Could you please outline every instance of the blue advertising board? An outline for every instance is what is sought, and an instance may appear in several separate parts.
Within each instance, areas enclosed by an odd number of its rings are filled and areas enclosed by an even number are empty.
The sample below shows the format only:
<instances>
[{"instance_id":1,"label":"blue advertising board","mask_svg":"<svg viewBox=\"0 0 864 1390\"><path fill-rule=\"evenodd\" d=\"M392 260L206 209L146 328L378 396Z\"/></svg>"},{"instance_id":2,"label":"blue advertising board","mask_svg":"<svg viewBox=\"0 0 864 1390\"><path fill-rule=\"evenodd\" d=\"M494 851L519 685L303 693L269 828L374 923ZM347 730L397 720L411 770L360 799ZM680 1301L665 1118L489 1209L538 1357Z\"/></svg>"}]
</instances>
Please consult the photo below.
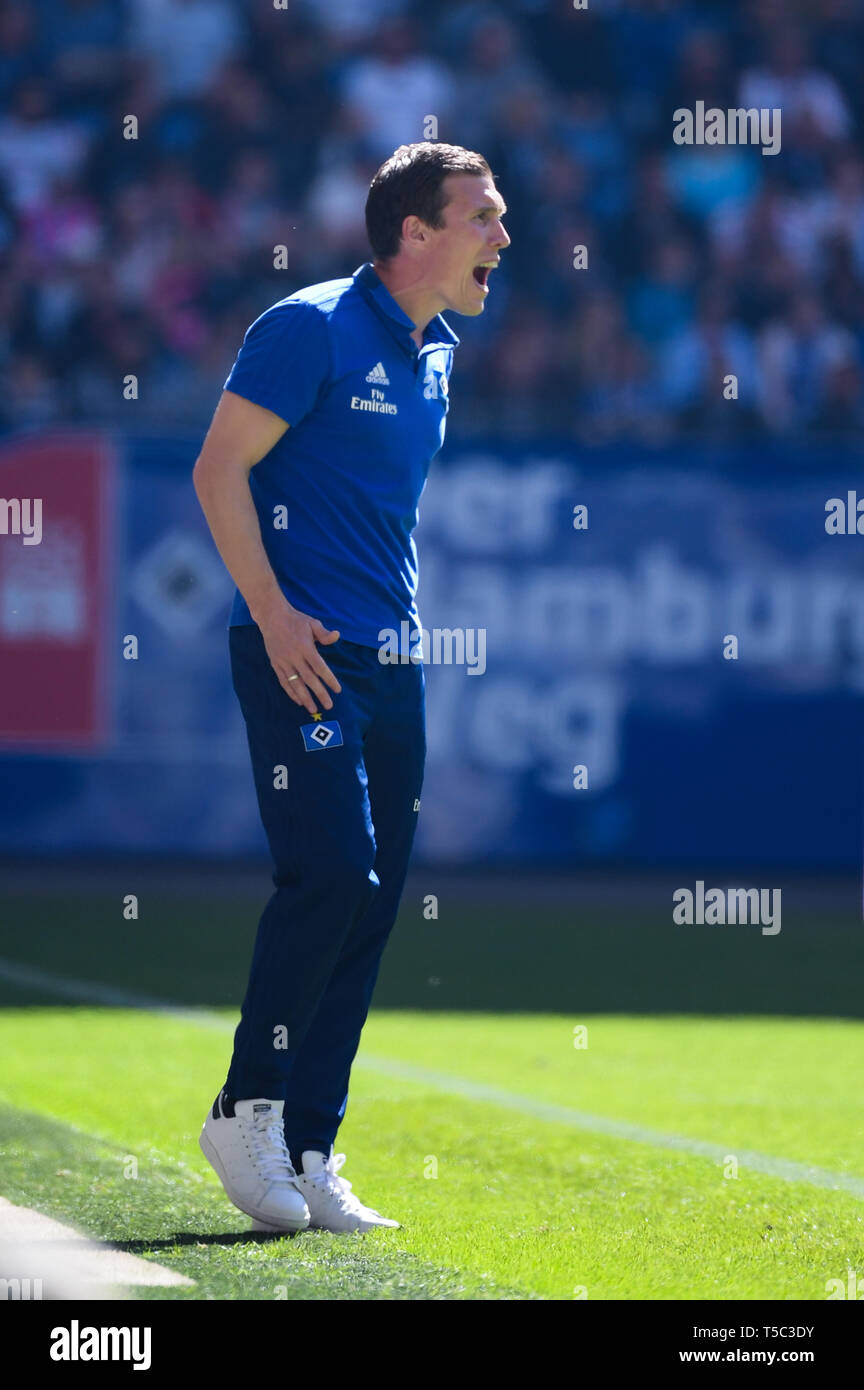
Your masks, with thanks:
<instances>
[{"instance_id":1,"label":"blue advertising board","mask_svg":"<svg viewBox=\"0 0 864 1390\"><path fill-rule=\"evenodd\" d=\"M435 465L421 503L419 607L426 665L429 751L415 859L485 865L499 861L570 866L596 862L644 865L691 862L852 868L860 861L861 697L864 680L864 534L828 534L825 505L856 485L851 459L812 476L797 467L761 474L759 457L736 445L734 468L721 470L685 448L663 461L632 456L586 463L573 448L535 450L523 442L507 451L451 442ZM199 439L112 439L112 596L99 610L109 713L100 738L84 747L2 742L0 772L8 791L0 805L0 849L7 854L87 853L250 857L267 852L257 817L242 720L229 681L226 626L233 589L208 533L189 478ZM47 519L42 546L53 544Z\"/></svg>"}]
</instances>

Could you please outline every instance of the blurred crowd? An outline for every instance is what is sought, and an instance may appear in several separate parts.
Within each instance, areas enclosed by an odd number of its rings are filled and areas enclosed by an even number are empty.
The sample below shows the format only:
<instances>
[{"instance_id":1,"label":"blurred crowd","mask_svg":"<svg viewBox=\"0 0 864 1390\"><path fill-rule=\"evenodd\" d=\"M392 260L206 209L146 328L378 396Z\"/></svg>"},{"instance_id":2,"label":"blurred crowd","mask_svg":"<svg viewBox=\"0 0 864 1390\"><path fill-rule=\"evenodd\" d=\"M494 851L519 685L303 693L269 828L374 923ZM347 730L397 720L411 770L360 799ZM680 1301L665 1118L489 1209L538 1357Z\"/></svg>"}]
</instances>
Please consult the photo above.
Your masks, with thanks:
<instances>
[{"instance_id":1,"label":"blurred crowd","mask_svg":"<svg viewBox=\"0 0 864 1390\"><path fill-rule=\"evenodd\" d=\"M362 218L366 191L377 166L401 143L434 135L486 155L509 207L511 241L482 317L450 319L460 337L449 429L462 435L570 439L588 447L625 442L654 447L686 438L851 436L864 422L864 82L864 0L593 0L581 11L565 0L172 0L0 0L0 428L7 431L72 421L196 432L206 426L247 325L268 305L309 283L348 275L370 256ZM783 148L775 157L750 146L678 146L672 140L672 112L701 100L709 107L781 107ZM574 269L574 246L588 247L588 269ZM723 381L737 376L737 399L724 399ZM138 399L123 396L128 376L138 378ZM276 246L287 247L285 268L273 268Z\"/></svg>"}]
</instances>

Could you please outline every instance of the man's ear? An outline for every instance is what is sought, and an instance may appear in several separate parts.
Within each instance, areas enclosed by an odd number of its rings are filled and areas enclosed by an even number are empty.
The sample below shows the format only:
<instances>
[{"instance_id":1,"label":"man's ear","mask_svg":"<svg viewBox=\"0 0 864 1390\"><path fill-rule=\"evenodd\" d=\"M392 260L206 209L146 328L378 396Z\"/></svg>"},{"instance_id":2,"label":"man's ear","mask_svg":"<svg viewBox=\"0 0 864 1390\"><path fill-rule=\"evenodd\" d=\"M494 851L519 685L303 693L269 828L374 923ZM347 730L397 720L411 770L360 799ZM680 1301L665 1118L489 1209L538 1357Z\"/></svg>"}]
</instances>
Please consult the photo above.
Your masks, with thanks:
<instances>
[{"instance_id":1,"label":"man's ear","mask_svg":"<svg viewBox=\"0 0 864 1390\"><path fill-rule=\"evenodd\" d=\"M426 226L416 214L412 214L403 219L402 230L402 238L408 245L423 243L427 240L428 230Z\"/></svg>"}]
</instances>

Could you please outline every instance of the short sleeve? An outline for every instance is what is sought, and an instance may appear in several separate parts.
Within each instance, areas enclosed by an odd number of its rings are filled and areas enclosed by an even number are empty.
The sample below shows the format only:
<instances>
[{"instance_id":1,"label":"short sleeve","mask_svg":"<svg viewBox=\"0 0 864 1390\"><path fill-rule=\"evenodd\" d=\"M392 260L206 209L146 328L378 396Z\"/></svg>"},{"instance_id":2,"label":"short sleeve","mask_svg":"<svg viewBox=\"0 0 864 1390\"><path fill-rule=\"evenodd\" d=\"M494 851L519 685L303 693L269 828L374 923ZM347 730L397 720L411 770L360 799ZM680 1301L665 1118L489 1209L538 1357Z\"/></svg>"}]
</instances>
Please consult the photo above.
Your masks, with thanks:
<instances>
[{"instance_id":1,"label":"short sleeve","mask_svg":"<svg viewBox=\"0 0 864 1390\"><path fill-rule=\"evenodd\" d=\"M250 325L224 388L233 392L275 413L290 426L296 426L311 410L331 370L326 317L315 305L302 301L287 301L272 306Z\"/></svg>"}]
</instances>

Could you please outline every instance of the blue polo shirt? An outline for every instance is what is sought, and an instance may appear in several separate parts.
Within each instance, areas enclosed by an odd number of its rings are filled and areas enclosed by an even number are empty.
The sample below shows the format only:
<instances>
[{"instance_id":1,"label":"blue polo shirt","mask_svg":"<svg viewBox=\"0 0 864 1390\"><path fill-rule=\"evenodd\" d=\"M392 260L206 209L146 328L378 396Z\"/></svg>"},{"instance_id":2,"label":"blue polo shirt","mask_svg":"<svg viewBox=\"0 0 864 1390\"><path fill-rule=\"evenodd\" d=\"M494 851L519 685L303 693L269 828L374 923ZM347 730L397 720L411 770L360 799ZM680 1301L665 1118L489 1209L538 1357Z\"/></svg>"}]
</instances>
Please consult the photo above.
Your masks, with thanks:
<instances>
[{"instance_id":1,"label":"blue polo shirt","mask_svg":"<svg viewBox=\"0 0 864 1390\"><path fill-rule=\"evenodd\" d=\"M367 261L349 277L306 287L269 308L250 325L224 388L274 412L291 427L250 472L250 486L259 519L263 543L278 582L290 603L353 642L378 648L382 629L420 626L416 605L417 553L412 535L431 460L443 444L448 408L448 382L458 338L440 314L427 325L420 350L409 335L415 328ZM229 624L247 624L254 621L239 590L235 596Z\"/></svg>"}]
</instances>

